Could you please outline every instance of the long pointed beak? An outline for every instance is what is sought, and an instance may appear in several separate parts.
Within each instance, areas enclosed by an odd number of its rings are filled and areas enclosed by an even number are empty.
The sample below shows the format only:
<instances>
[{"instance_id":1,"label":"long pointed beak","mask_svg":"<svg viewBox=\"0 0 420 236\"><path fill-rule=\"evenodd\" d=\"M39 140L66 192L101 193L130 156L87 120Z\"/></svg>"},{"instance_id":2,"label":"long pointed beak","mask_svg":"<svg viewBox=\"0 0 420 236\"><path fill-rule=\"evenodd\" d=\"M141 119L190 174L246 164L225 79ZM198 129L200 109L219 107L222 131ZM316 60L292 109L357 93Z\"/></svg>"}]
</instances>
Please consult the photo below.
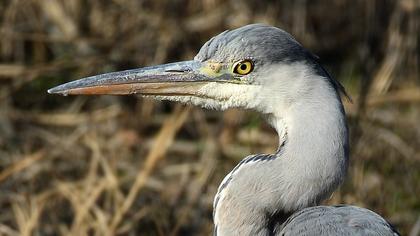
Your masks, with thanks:
<instances>
[{"instance_id":1,"label":"long pointed beak","mask_svg":"<svg viewBox=\"0 0 420 236\"><path fill-rule=\"evenodd\" d=\"M110 73L89 77L74 81L49 89L47 93L66 95L80 95L78 94L91 95L107 94L118 95L136 94L151 95L162 95L166 96L189 95L195 96L201 87L210 82L228 82L231 78L227 74L216 77L210 77L200 72L203 66L202 62L192 60L142 68Z\"/></svg>"}]
</instances>

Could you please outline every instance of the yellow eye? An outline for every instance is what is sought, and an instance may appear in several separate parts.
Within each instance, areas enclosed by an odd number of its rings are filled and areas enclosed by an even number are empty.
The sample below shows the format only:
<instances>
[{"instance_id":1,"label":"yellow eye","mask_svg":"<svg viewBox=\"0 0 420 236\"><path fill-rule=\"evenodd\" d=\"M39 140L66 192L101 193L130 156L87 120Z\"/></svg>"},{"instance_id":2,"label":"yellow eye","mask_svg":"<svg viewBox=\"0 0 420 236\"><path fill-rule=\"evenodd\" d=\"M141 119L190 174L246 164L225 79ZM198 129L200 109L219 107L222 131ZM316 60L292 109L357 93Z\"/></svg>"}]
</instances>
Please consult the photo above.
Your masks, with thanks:
<instances>
[{"instance_id":1,"label":"yellow eye","mask_svg":"<svg viewBox=\"0 0 420 236\"><path fill-rule=\"evenodd\" d=\"M249 60L245 60L243 61L237 62L234 66L233 72L240 75L246 75L253 71L253 63Z\"/></svg>"}]
</instances>

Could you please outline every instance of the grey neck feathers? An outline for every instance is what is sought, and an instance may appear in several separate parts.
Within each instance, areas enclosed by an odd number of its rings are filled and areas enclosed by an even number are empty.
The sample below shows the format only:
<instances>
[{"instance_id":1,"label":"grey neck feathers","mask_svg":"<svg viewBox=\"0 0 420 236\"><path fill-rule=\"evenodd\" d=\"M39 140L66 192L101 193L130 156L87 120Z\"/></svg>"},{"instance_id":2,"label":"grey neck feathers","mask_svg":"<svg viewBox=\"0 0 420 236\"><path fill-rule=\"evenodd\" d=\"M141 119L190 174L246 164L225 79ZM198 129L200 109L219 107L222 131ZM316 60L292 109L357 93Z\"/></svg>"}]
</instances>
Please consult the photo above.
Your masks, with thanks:
<instances>
[{"instance_id":1,"label":"grey neck feathers","mask_svg":"<svg viewBox=\"0 0 420 236\"><path fill-rule=\"evenodd\" d=\"M214 205L214 219L216 235L270 235L276 224L273 219L280 224L288 214L300 209L318 204L332 193L344 179L348 163L348 135L343 107L339 96L328 78L317 78L304 82L308 84L303 97L287 107L272 111L269 115L269 121L278 132L280 143L278 153L271 155L256 155L247 157L230 173L226 176L219 188Z\"/></svg>"}]
</instances>

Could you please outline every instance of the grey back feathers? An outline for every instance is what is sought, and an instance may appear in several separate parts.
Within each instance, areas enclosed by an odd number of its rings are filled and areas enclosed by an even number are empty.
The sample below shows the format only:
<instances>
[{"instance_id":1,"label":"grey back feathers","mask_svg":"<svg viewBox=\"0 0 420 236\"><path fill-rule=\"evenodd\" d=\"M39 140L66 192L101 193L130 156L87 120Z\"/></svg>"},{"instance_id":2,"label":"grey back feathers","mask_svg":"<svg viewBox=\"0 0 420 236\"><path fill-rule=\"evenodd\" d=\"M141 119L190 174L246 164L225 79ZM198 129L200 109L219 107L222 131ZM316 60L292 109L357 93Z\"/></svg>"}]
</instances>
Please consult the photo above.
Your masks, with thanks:
<instances>
[{"instance_id":1,"label":"grey back feathers","mask_svg":"<svg viewBox=\"0 0 420 236\"><path fill-rule=\"evenodd\" d=\"M399 234L390 224L377 214L367 209L354 206L344 205L340 205L336 206L323 206L309 207L295 213L291 216L281 225L276 229L273 235L292 236L298 235L303 236L333 235L348 236L398 236Z\"/></svg>"}]
</instances>

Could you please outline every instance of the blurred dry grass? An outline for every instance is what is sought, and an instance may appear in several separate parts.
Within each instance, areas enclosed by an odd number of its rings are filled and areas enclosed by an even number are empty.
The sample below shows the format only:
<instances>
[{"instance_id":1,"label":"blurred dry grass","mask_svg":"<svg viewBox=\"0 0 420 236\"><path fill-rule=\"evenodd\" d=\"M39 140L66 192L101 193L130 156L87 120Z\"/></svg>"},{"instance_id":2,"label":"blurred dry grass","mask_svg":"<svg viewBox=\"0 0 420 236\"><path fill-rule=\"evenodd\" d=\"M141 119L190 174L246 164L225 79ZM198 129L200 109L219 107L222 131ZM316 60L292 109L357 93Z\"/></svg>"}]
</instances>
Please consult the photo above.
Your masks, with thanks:
<instances>
[{"instance_id":1,"label":"blurred dry grass","mask_svg":"<svg viewBox=\"0 0 420 236\"><path fill-rule=\"evenodd\" d=\"M420 67L420 3L416 0L387 1L340 0L328 1L267 1L266 5L258 1L186 0L179 1L89 0L7 0L0 3L0 235L208 235L212 232L211 205L218 184L241 158L251 153L275 151L277 141L273 131L256 114L235 110L222 113L129 97L62 97L47 95L46 89L63 82L98 73L191 58L209 37L226 29L254 22L264 22L278 26L292 33L305 45L320 56L332 73L346 85L356 102L346 105L352 136L352 158L348 181L326 204L347 203L367 207L385 216L405 235L420 235L420 88L419 83Z\"/></svg>"}]
</instances>

